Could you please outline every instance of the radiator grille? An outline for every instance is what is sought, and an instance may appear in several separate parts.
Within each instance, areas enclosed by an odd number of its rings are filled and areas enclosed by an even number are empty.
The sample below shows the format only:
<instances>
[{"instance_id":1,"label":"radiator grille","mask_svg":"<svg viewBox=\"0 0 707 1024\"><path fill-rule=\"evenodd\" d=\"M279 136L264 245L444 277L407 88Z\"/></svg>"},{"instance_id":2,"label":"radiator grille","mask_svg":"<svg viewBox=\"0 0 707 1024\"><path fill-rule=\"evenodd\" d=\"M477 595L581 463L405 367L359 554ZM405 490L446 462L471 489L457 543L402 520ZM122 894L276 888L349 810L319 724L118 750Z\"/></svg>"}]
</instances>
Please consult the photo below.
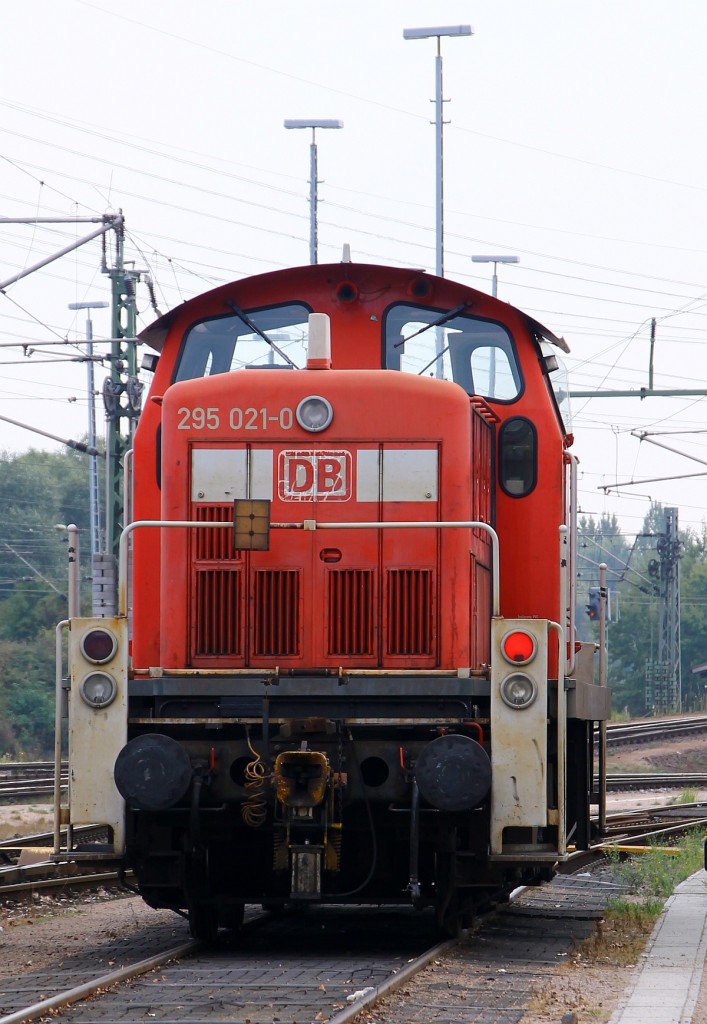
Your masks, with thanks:
<instances>
[{"instance_id":1,"label":"radiator grille","mask_svg":"<svg viewBox=\"0 0 707 1024\"><path fill-rule=\"evenodd\" d=\"M198 658L241 654L241 588L242 572L238 569L201 569L196 572L195 614L194 619L194 655Z\"/></svg>"},{"instance_id":2,"label":"radiator grille","mask_svg":"<svg viewBox=\"0 0 707 1024\"><path fill-rule=\"evenodd\" d=\"M226 528L200 529L194 530L194 551L196 560L229 560L240 559L241 555L239 551L233 548L233 530ZM194 510L194 520L201 522L233 522L233 505L195 505Z\"/></svg>"},{"instance_id":3,"label":"radiator grille","mask_svg":"<svg viewBox=\"0 0 707 1024\"><path fill-rule=\"evenodd\" d=\"M259 570L254 573L253 655L258 656L296 656L300 654L300 572L296 570Z\"/></svg>"},{"instance_id":4,"label":"radiator grille","mask_svg":"<svg viewBox=\"0 0 707 1024\"><path fill-rule=\"evenodd\" d=\"M386 575L386 651L387 655L428 656L433 654L432 569L400 569L388 571Z\"/></svg>"},{"instance_id":5,"label":"radiator grille","mask_svg":"<svg viewBox=\"0 0 707 1024\"><path fill-rule=\"evenodd\" d=\"M355 570L331 570L328 574L328 655L333 656L373 655L373 616L373 572L369 570Z\"/></svg>"}]
</instances>

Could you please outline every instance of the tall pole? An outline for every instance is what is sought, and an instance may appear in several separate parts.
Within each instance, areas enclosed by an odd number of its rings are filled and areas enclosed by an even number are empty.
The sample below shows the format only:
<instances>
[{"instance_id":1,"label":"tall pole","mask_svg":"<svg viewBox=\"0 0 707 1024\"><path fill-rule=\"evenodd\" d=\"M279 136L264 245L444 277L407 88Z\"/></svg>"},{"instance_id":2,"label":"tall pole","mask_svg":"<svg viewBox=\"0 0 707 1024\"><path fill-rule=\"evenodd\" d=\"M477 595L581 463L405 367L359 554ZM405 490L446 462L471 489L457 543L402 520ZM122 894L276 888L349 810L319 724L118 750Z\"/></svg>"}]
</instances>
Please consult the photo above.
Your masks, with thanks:
<instances>
[{"instance_id":1,"label":"tall pole","mask_svg":"<svg viewBox=\"0 0 707 1024\"><path fill-rule=\"evenodd\" d=\"M131 446L136 422L140 411L142 387L137 374L136 303L136 286L141 276L140 271L126 269L124 263L124 222L122 216L115 227L115 253L113 267L104 266L103 271L110 277L112 292L111 315L111 371L103 386L103 395L107 422L106 471L106 553L117 557L124 516L123 459L125 454ZM127 430L122 430L122 420L127 420Z\"/></svg>"},{"instance_id":2,"label":"tall pole","mask_svg":"<svg viewBox=\"0 0 707 1024\"><path fill-rule=\"evenodd\" d=\"M440 277L444 276L444 182L443 149L443 65L441 53L441 38L437 35L437 53L435 63L435 81L436 85L435 100L435 129L436 163L436 252L435 270L436 275Z\"/></svg>"},{"instance_id":3,"label":"tall pole","mask_svg":"<svg viewBox=\"0 0 707 1024\"><path fill-rule=\"evenodd\" d=\"M681 675L680 600L680 581L679 564L681 556L681 544L678 531L678 508L664 508L665 532L657 537L657 549L659 560L649 565L649 574L657 580L657 592L659 600L659 621L657 657L646 660L646 711L656 714L682 710Z\"/></svg>"},{"instance_id":4,"label":"tall pole","mask_svg":"<svg viewBox=\"0 0 707 1024\"><path fill-rule=\"evenodd\" d=\"M287 119L283 122L285 129L299 129L306 128L312 130L312 138L310 146L310 192L309 196L310 210L310 264L315 266L318 262L318 188L316 128L331 129L343 129L343 121L327 119L309 120Z\"/></svg>"},{"instance_id":5,"label":"tall pole","mask_svg":"<svg viewBox=\"0 0 707 1024\"><path fill-rule=\"evenodd\" d=\"M310 146L310 264L315 266L318 262L318 216L317 212L318 198L318 191L317 187L318 183L316 133L315 129L312 127L312 138Z\"/></svg>"},{"instance_id":6,"label":"tall pole","mask_svg":"<svg viewBox=\"0 0 707 1024\"><path fill-rule=\"evenodd\" d=\"M91 318L89 313L86 320L87 378L88 406L88 442L91 447L95 447L96 431L95 388L93 356L93 327ZM99 553L101 546L100 538L97 464L96 455L89 455L90 480L89 485L90 530L91 552L92 559Z\"/></svg>"},{"instance_id":7,"label":"tall pole","mask_svg":"<svg viewBox=\"0 0 707 1024\"><path fill-rule=\"evenodd\" d=\"M599 566L600 600L599 665L599 685L604 687L608 685L607 643L606 625L607 621L607 589L606 584L607 564L602 562ZM599 724L599 755L598 764L599 786L599 835L604 835L606 831L607 758L607 740L606 721L602 720Z\"/></svg>"},{"instance_id":8,"label":"tall pole","mask_svg":"<svg viewBox=\"0 0 707 1024\"><path fill-rule=\"evenodd\" d=\"M435 170L436 188L435 216L436 224L435 269L437 276L444 277L444 195L443 172L443 102L443 68L441 48L441 37L469 36L473 34L473 29L468 25L403 29L403 39L437 38L437 50L435 64Z\"/></svg>"},{"instance_id":9,"label":"tall pole","mask_svg":"<svg viewBox=\"0 0 707 1024\"><path fill-rule=\"evenodd\" d=\"M92 309L107 308L110 303L103 301L85 301L87 302L70 303L68 308L72 310L86 309L87 315L85 328L87 365L88 429L89 463L89 499L91 552L92 560L101 550L100 509L98 481L97 458L95 452L96 438L95 376L94 371L93 326L90 312Z\"/></svg>"},{"instance_id":10,"label":"tall pole","mask_svg":"<svg viewBox=\"0 0 707 1024\"><path fill-rule=\"evenodd\" d=\"M680 567L681 547L678 530L678 509L674 507L664 508L665 534L656 542L660 561L660 592L658 662L662 673L663 686L662 690L664 710L682 711L681 676L680 610Z\"/></svg>"}]
</instances>

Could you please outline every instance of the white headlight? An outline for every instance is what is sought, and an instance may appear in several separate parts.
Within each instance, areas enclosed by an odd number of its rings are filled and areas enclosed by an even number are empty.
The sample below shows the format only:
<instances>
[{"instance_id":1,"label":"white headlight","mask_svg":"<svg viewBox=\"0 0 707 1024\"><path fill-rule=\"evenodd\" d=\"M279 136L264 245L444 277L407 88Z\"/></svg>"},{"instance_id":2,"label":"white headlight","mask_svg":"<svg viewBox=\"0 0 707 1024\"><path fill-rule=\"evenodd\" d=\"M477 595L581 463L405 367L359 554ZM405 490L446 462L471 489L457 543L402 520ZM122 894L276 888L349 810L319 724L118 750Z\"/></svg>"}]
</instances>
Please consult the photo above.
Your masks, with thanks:
<instances>
[{"instance_id":1,"label":"white headlight","mask_svg":"<svg viewBox=\"0 0 707 1024\"><path fill-rule=\"evenodd\" d=\"M533 703L537 695L537 685L530 677L523 673L515 673L504 678L500 686L500 694L503 701L510 707L516 709L525 709Z\"/></svg>"},{"instance_id":2,"label":"white headlight","mask_svg":"<svg viewBox=\"0 0 707 1024\"><path fill-rule=\"evenodd\" d=\"M311 432L319 432L327 428L333 419L333 410L331 404L324 398L320 396L309 396L299 403L296 410L296 418L302 428Z\"/></svg>"},{"instance_id":3,"label":"white headlight","mask_svg":"<svg viewBox=\"0 0 707 1024\"><path fill-rule=\"evenodd\" d=\"M117 686L113 677L104 672L95 672L85 676L80 685L80 694L86 704L95 708L102 708L108 706L115 699L117 692Z\"/></svg>"}]
</instances>

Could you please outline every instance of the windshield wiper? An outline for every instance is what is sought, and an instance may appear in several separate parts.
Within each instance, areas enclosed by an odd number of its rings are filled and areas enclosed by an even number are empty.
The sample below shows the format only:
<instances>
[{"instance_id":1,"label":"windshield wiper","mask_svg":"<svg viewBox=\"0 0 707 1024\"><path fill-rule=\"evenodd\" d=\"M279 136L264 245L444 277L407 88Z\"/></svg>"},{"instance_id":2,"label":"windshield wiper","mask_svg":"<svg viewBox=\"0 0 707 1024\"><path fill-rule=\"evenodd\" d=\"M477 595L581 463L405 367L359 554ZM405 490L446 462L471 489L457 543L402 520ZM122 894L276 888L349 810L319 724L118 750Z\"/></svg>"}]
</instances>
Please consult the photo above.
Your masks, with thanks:
<instances>
[{"instance_id":1,"label":"windshield wiper","mask_svg":"<svg viewBox=\"0 0 707 1024\"><path fill-rule=\"evenodd\" d=\"M230 298L226 303L241 321L255 333L259 335L264 341L288 363L294 368L298 368L288 355L281 350L253 321L247 314L236 305Z\"/></svg>"},{"instance_id":2,"label":"windshield wiper","mask_svg":"<svg viewBox=\"0 0 707 1024\"><path fill-rule=\"evenodd\" d=\"M448 343L441 351L437 353L429 363L418 372L418 375L422 375L431 367L436 363L437 363L439 359L443 357L446 352L449 351L450 347Z\"/></svg>"},{"instance_id":3,"label":"windshield wiper","mask_svg":"<svg viewBox=\"0 0 707 1024\"><path fill-rule=\"evenodd\" d=\"M412 334L394 343L393 348L397 348L403 345L408 341L431 328L440 326L446 323L455 317L469 306L470 302L463 302L452 310L442 315L435 320L419 329Z\"/></svg>"}]
</instances>

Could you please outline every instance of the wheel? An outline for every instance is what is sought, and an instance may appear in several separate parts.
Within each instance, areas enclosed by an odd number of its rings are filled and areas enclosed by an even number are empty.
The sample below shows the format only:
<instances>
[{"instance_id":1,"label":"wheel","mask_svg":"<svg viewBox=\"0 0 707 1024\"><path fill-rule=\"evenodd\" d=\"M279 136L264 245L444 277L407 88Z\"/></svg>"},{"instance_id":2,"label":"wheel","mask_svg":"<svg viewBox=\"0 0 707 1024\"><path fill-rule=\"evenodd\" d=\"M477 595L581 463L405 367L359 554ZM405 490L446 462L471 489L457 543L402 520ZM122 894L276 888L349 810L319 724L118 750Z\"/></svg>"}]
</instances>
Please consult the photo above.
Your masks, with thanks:
<instances>
[{"instance_id":1,"label":"wheel","mask_svg":"<svg viewBox=\"0 0 707 1024\"><path fill-rule=\"evenodd\" d=\"M219 922L217 909L213 904L202 902L192 904L189 910L189 930L193 938L206 943L213 943L217 935Z\"/></svg>"},{"instance_id":2,"label":"wheel","mask_svg":"<svg viewBox=\"0 0 707 1024\"><path fill-rule=\"evenodd\" d=\"M238 931L242 926L244 918L244 912L245 908L244 904L228 904L221 909L219 917L220 924L226 929L233 932Z\"/></svg>"},{"instance_id":3,"label":"wheel","mask_svg":"<svg viewBox=\"0 0 707 1024\"><path fill-rule=\"evenodd\" d=\"M473 911L460 900L459 895L457 892L444 908L438 908L437 918L439 927L444 935L451 938L459 938L462 932L471 927L474 917Z\"/></svg>"},{"instance_id":4,"label":"wheel","mask_svg":"<svg viewBox=\"0 0 707 1024\"><path fill-rule=\"evenodd\" d=\"M441 852L437 856L435 882L435 908L437 925L443 934L449 937L458 938L462 930L467 929L472 925L474 916L474 902L468 891L458 886L456 879L456 860L453 853Z\"/></svg>"}]
</instances>

